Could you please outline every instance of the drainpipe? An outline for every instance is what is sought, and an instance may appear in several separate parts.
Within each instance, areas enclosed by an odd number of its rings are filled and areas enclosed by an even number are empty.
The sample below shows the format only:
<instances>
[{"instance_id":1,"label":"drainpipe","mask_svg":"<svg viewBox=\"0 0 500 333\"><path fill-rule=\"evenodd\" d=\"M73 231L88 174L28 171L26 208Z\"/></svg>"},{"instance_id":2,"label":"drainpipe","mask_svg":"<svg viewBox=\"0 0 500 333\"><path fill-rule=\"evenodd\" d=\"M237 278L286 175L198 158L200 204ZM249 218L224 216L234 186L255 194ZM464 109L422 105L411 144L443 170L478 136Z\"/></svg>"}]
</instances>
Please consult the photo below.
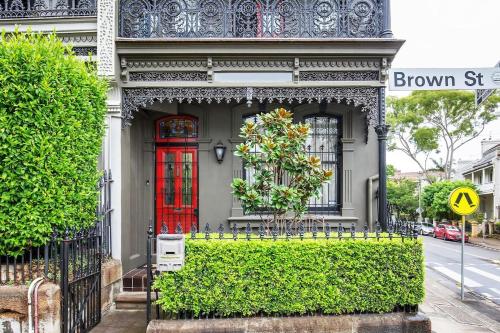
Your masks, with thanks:
<instances>
[{"instance_id":1,"label":"drainpipe","mask_svg":"<svg viewBox=\"0 0 500 333\"><path fill-rule=\"evenodd\" d=\"M28 292L28 332L30 333L34 333L33 329L32 306L32 295L33 291L38 289L39 283L40 285L43 281L43 277L39 277L32 281L29 287ZM37 297L35 292L36 303L37 301Z\"/></svg>"},{"instance_id":2,"label":"drainpipe","mask_svg":"<svg viewBox=\"0 0 500 333\"><path fill-rule=\"evenodd\" d=\"M375 175L368 178L367 195L367 223L370 231L374 231L373 218L373 200L372 196L373 190L373 182L377 181L379 179L379 175Z\"/></svg>"},{"instance_id":3,"label":"drainpipe","mask_svg":"<svg viewBox=\"0 0 500 333\"><path fill-rule=\"evenodd\" d=\"M34 333L38 333L39 331L39 324L38 305L38 288L43 284L44 280L37 284L36 285L34 289Z\"/></svg>"}]
</instances>

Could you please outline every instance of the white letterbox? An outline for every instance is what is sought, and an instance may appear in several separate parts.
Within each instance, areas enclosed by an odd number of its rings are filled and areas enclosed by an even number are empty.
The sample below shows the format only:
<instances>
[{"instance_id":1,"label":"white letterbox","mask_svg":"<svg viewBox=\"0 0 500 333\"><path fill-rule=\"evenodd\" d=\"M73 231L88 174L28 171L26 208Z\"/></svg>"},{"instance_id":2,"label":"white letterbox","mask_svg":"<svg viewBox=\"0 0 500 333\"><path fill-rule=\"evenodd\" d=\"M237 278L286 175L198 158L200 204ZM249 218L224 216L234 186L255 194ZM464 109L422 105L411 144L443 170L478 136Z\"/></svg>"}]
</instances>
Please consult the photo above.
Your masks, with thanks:
<instances>
[{"instance_id":1,"label":"white letterbox","mask_svg":"<svg viewBox=\"0 0 500 333\"><path fill-rule=\"evenodd\" d=\"M177 271L181 269L184 265L185 251L185 240L184 235L180 234L158 234L157 237L157 271Z\"/></svg>"}]
</instances>

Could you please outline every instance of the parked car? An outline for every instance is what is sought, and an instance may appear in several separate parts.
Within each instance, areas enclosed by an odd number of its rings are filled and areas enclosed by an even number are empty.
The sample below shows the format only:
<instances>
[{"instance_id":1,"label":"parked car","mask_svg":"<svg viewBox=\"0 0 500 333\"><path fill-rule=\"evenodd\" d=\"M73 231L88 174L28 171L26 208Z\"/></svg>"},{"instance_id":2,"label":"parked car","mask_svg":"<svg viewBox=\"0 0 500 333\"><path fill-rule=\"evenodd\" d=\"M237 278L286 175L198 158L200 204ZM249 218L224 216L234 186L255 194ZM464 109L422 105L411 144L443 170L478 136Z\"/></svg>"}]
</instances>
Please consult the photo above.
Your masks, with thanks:
<instances>
[{"instance_id":1,"label":"parked car","mask_svg":"<svg viewBox=\"0 0 500 333\"><path fill-rule=\"evenodd\" d=\"M460 241L461 239L461 230L457 227L452 225L444 224L440 224L435 227L434 226L433 234L434 238L440 238L444 240L449 240ZM468 237L469 236L465 235L465 242L468 242Z\"/></svg>"},{"instance_id":2,"label":"parked car","mask_svg":"<svg viewBox=\"0 0 500 333\"><path fill-rule=\"evenodd\" d=\"M419 233L422 235L432 235L434 230L434 227L432 223L421 222L419 229Z\"/></svg>"}]
</instances>

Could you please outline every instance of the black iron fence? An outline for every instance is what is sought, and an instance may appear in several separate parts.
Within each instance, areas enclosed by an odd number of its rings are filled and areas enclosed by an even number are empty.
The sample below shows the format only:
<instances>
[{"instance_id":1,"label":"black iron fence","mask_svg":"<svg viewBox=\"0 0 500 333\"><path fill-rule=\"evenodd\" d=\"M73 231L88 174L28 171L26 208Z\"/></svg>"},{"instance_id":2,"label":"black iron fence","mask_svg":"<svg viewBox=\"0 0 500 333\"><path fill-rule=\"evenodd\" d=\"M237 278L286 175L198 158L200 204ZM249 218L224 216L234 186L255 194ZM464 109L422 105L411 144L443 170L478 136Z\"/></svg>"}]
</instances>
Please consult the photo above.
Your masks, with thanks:
<instances>
[{"instance_id":1,"label":"black iron fence","mask_svg":"<svg viewBox=\"0 0 500 333\"><path fill-rule=\"evenodd\" d=\"M321 239L332 240L351 240L358 241L387 239L393 241L414 241L419 237L418 228L415 222L397 219L389 219L386 230L382 231L381 226L377 221L374 232L370 232L367 223L360 230L355 223L348 224L342 223L321 223L315 220L308 226L304 220L297 221L289 220L284 221L282 226L279 222L273 222L270 226L263 222L258 223L257 229L248 222L244 230L239 229L235 223L230 230L226 230L223 223L214 228L207 224L199 230L194 223L186 237L195 241L208 241L212 240L223 241L235 241L239 239L250 241L266 241L289 240L293 239L300 240L310 239L317 240ZM147 235L147 323L152 319L196 319L196 318L179 314L174 317L161 311L159 305L155 305L153 301L158 298L158 291L151 288L154 277L159 274L153 262L156 250L156 238L153 232L153 227L149 226ZM165 224L161 225L161 234L169 233L184 234L183 229L180 223L172 230ZM393 309L397 311L414 312L416 307L406 306L401 308Z\"/></svg>"},{"instance_id":2,"label":"black iron fence","mask_svg":"<svg viewBox=\"0 0 500 333\"><path fill-rule=\"evenodd\" d=\"M47 243L43 246L27 248L23 253L17 256L0 256L0 284L27 284L38 277L43 277L61 286L61 329L62 333L71 332L87 332L99 323L101 318L101 261L111 256L111 183L113 182L110 171L105 171L98 184L99 198L95 225L78 230L67 229L62 235L54 231Z\"/></svg>"},{"instance_id":3,"label":"black iron fence","mask_svg":"<svg viewBox=\"0 0 500 333\"><path fill-rule=\"evenodd\" d=\"M102 255L105 257L111 257L112 255L111 221L112 208L111 205L111 188L113 181L112 177L111 170L105 170L98 184L99 196L99 200L96 214L97 218L97 225L99 229L98 231L102 238Z\"/></svg>"},{"instance_id":4,"label":"black iron fence","mask_svg":"<svg viewBox=\"0 0 500 333\"><path fill-rule=\"evenodd\" d=\"M99 236L102 243L99 247L99 256L106 258L111 256L111 216L112 212L111 205L111 185L113 181L110 171L104 171L103 175L98 182L99 199L96 211L96 221L94 226L84 230L68 230L63 236L54 231L49 240L45 245L37 247L28 247L20 254L16 256L10 256L4 255L0 256L0 284L27 284L34 279L38 277L45 277L50 280L56 282L60 282L60 267L62 258L61 241L81 240L82 235L93 235L92 237Z\"/></svg>"}]
</instances>

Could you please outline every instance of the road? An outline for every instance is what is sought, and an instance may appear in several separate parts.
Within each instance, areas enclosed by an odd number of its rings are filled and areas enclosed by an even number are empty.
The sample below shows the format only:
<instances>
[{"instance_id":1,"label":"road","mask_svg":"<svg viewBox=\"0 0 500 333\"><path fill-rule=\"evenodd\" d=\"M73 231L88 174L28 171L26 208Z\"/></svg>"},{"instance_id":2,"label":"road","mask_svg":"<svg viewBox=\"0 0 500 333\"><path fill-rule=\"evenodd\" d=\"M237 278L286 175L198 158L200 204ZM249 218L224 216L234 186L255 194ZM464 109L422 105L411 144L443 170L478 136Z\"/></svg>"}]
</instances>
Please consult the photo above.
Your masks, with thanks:
<instances>
[{"instance_id":1,"label":"road","mask_svg":"<svg viewBox=\"0 0 500 333\"><path fill-rule=\"evenodd\" d=\"M464 254L464 261L465 283L466 291L470 291L499 305L500 305L500 251L490 250L466 244ZM460 262L461 245L459 242L445 241L429 237L424 237L425 264L428 270L436 272L447 279L450 283L460 284Z\"/></svg>"}]
</instances>

